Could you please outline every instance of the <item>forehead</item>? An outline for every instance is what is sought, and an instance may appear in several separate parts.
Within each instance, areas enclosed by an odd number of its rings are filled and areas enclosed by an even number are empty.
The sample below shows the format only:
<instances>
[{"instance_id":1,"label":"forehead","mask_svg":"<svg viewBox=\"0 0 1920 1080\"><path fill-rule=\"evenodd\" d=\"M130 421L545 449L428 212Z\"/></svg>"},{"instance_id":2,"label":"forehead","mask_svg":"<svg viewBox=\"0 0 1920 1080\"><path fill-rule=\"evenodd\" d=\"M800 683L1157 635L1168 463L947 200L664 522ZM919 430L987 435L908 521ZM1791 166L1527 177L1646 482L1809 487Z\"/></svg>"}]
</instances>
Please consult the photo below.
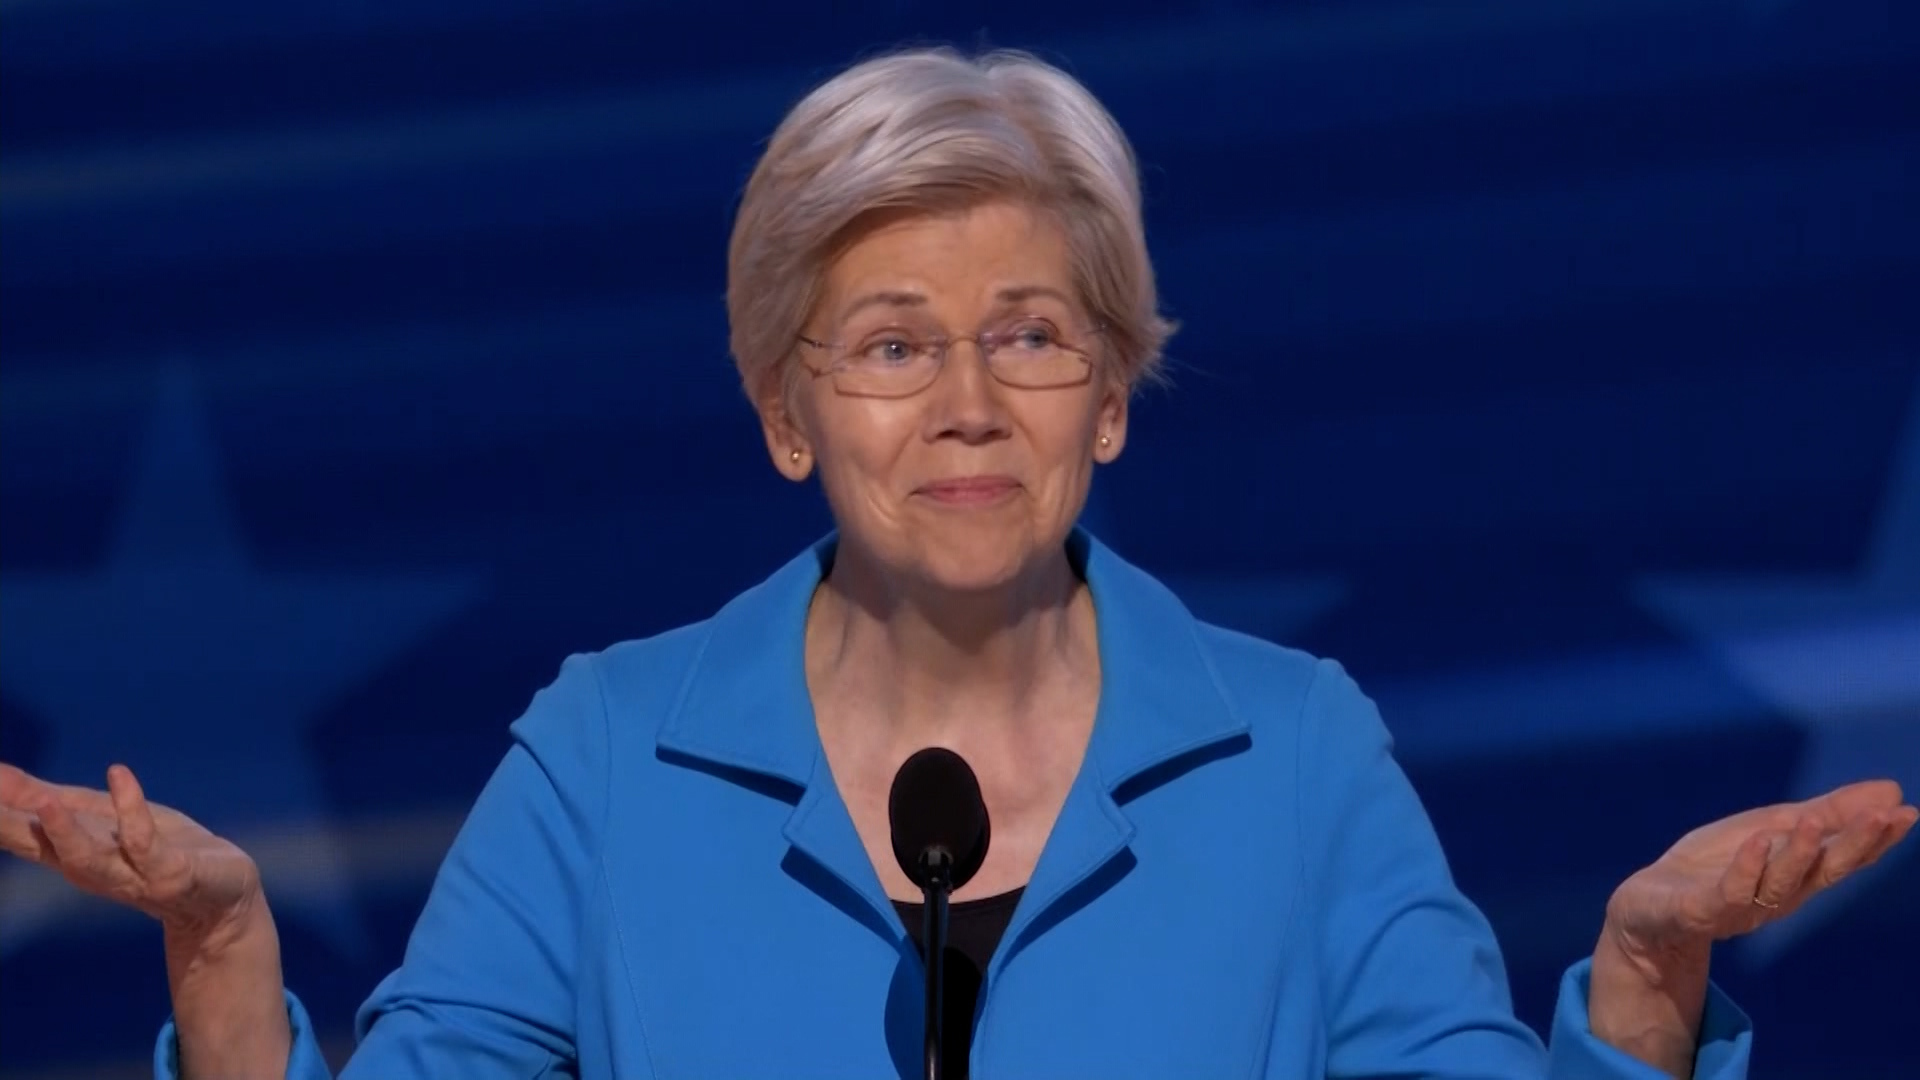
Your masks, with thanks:
<instances>
[{"instance_id":1,"label":"forehead","mask_svg":"<svg viewBox=\"0 0 1920 1080\"><path fill-rule=\"evenodd\" d=\"M929 308L978 305L1010 290L1040 288L1071 294L1071 270L1067 237L1051 216L1014 203L990 203L960 211L899 217L871 227L846 246L827 268L822 306L836 315L871 293L918 295Z\"/></svg>"}]
</instances>

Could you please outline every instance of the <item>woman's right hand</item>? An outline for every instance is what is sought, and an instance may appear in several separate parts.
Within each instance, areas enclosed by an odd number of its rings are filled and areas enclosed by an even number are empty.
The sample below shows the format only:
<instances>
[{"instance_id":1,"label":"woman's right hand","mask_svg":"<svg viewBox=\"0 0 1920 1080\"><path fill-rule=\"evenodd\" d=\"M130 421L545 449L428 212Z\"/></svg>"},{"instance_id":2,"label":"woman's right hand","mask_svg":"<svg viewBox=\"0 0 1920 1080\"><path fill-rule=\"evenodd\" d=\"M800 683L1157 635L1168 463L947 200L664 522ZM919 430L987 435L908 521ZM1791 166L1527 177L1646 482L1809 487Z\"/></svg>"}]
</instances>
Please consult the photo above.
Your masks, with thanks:
<instances>
[{"instance_id":1,"label":"woman's right hand","mask_svg":"<svg viewBox=\"0 0 1920 1080\"><path fill-rule=\"evenodd\" d=\"M45 782L11 765L0 764L0 848L56 871L79 890L135 908L159 920L171 938L207 942L241 925L262 895L257 865L245 852L175 810L149 803L132 771L118 764L107 771L108 791Z\"/></svg>"},{"instance_id":2,"label":"woman's right hand","mask_svg":"<svg viewBox=\"0 0 1920 1080\"><path fill-rule=\"evenodd\" d=\"M179 1076L187 1079L238 1076L266 1078L285 1076L292 1038L283 987L278 938L255 863L245 852L177 811L148 802L130 769L117 765L108 770L108 791L44 782L11 765L0 764L0 848L54 870L79 889L139 910L159 920L165 931L165 956L177 1038Z\"/></svg>"}]
</instances>

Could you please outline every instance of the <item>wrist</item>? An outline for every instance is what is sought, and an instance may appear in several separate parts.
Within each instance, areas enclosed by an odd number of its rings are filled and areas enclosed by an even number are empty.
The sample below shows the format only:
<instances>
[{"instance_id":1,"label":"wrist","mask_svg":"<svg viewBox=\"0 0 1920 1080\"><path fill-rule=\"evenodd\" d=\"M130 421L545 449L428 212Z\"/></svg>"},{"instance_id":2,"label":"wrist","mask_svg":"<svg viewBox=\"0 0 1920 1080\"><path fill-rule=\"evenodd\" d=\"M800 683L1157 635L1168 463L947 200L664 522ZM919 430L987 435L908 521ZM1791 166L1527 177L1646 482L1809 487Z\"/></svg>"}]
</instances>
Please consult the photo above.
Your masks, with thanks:
<instances>
[{"instance_id":1,"label":"wrist","mask_svg":"<svg viewBox=\"0 0 1920 1080\"><path fill-rule=\"evenodd\" d=\"M211 972L262 966L270 961L277 968L279 946L276 927L263 897L250 899L217 922L162 922L163 940L170 981L178 991L180 982L196 980Z\"/></svg>"},{"instance_id":2,"label":"wrist","mask_svg":"<svg viewBox=\"0 0 1920 1080\"><path fill-rule=\"evenodd\" d=\"M238 867L221 870L221 875L234 874L239 881L221 886L220 892L232 894L236 899L214 904L211 898L190 894L173 902L170 907L183 909L154 911L169 942L188 948L217 951L256 928L269 911L258 870L251 860L241 856Z\"/></svg>"},{"instance_id":3,"label":"wrist","mask_svg":"<svg viewBox=\"0 0 1920 1080\"><path fill-rule=\"evenodd\" d=\"M283 1077L293 1041L285 1001L277 930L263 897L214 926L165 926L166 963L172 1002L181 1076L187 1080L229 1076Z\"/></svg>"},{"instance_id":4,"label":"wrist","mask_svg":"<svg viewBox=\"0 0 1920 1080\"><path fill-rule=\"evenodd\" d=\"M1698 1050L1699 1029L1709 988L1711 942L1645 942L1609 918L1594 949L1589 986L1589 1027L1596 1038L1637 1059L1682 1080L1690 1077Z\"/></svg>"}]
</instances>

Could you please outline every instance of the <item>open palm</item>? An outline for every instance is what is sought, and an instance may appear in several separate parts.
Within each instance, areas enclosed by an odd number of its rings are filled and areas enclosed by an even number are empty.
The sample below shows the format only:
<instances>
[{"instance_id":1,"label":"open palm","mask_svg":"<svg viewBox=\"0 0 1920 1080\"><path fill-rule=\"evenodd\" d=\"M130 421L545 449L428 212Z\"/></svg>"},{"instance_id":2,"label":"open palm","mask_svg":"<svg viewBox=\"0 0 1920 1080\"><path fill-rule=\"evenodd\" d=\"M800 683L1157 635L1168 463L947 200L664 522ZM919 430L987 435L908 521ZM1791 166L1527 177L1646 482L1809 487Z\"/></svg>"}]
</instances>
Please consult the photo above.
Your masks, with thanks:
<instances>
[{"instance_id":1,"label":"open palm","mask_svg":"<svg viewBox=\"0 0 1920 1080\"><path fill-rule=\"evenodd\" d=\"M108 791L44 782L11 765L0 764L0 849L54 869L80 890L132 907L158 919L171 930L204 933L231 921L259 894L258 868L243 851L177 811L148 802L132 772L121 765L108 770Z\"/></svg>"},{"instance_id":2,"label":"open palm","mask_svg":"<svg viewBox=\"0 0 1920 1080\"><path fill-rule=\"evenodd\" d=\"M1889 780L1854 783L1813 799L1752 809L1711 823L1686 834L1659 859L1621 884L1609 906L1609 919L1638 949L1655 950L1709 942L1748 933L1771 921L1789 916L1814 895L1873 863L1908 834L1920 812L1903 802L1900 787Z\"/></svg>"}]
</instances>

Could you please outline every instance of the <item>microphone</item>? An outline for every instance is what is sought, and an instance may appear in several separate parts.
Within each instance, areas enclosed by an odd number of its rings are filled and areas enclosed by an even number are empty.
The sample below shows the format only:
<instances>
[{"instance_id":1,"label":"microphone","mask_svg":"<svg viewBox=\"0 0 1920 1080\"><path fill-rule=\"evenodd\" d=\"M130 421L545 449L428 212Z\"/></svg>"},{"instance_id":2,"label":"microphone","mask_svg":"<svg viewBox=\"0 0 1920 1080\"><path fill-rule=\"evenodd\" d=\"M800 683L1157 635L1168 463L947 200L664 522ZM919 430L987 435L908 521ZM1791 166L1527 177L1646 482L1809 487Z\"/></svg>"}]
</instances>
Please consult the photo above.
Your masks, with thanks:
<instances>
[{"instance_id":1,"label":"microphone","mask_svg":"<svg viewBox=\"0 0 1920 1080\"><path fill-rule=\"evenodd\" d=\"M915 752L899 769L890 790L889 813L893 851L902 870L922 890L925 982L925 1074L928 1080L938 1080L942 1076L944 959L950 892L965 885L983 865L991 839L989 817L976 776L964 759L950 750L934 747Z\"/></svg>"}]
</instances>

